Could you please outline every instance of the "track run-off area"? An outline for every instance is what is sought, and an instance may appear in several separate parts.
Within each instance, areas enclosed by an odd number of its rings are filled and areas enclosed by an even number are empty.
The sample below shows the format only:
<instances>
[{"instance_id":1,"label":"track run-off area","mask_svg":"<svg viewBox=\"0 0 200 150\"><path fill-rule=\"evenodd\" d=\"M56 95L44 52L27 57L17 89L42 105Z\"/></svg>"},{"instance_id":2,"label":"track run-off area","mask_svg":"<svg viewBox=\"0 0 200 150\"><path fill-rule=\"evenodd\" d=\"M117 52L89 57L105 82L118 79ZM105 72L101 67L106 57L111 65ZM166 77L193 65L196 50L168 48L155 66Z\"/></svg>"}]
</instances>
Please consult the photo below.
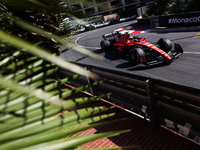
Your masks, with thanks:
<instances>
[{"instance_id":1,"label":"track run-off area","mask_svg":"<svg viewBox=\"0 0 200 150\"><path fill-rule=\"evenodd\" d=\"M102 39L103 34L112 32L116 29L127 25L136 22L136 19L131 21L117 24L101 28L76 35L74 40L75 44L86 48L104 57L104 60L99 60L89 57L87 57L83 54L76 51L72 49L67 51L59 56L62 58L69 61L74 61L81 58L85 57L84 59L80 60L79 63L87 64L124 72L129 72L129 73L166 81L182 85L200 89L200 30L192 30L174 31L166 30L162 31L158 30L151 32L144 33L138 34L133 34L136 36L143 37L147 36L147 41L151 43L155 43L161 38L167 38L171 40L173 44L177 43L181 45L184 51L184 53L175 61L168 65L161 65L149 68L141 64L134 66L129 62L127 57L119 55L110 51L104 53L100 48L100 43Z\"/></svg>"}]
</instances>

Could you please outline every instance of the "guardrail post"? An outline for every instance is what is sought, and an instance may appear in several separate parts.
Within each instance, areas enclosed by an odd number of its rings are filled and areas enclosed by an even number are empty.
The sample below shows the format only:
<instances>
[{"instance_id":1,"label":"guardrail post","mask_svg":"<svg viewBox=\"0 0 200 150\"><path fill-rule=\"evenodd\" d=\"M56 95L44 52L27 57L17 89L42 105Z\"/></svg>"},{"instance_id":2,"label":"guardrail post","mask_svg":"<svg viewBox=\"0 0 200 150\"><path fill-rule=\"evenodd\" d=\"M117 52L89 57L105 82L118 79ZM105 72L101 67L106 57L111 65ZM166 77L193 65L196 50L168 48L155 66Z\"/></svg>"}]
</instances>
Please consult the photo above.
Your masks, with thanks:
<instances>
[{"instance_id":1,"label":"guardrail post","mask_svg":"<svg viewBox=\"0 0 200 150\"><path fill-rule=\"evenodd\" d=\"M86 77L89 85L92 85L95 81L90 78L89 78L87 74L89 73L87 72L92 70L91 69L90 67L85 67L86 73ZM97 91L95 86L90 86L90 89L91 93L94 97L97 96Z\"/></svg>"},{"instance_id":2,"label":"guardrail post","mask_svg":"<svg viewBox=\"0 0 200 150\"><path fill-rule=\"evenodd\" d=\"M151 123L151 126L154 130L157 126L157 121L156 117L155 102L154 95L152 85L153 87L153 83L152 79L149 79L145 81L146 85L147 97L149 104L150 119Z\"/></svg>"}]
</instances>

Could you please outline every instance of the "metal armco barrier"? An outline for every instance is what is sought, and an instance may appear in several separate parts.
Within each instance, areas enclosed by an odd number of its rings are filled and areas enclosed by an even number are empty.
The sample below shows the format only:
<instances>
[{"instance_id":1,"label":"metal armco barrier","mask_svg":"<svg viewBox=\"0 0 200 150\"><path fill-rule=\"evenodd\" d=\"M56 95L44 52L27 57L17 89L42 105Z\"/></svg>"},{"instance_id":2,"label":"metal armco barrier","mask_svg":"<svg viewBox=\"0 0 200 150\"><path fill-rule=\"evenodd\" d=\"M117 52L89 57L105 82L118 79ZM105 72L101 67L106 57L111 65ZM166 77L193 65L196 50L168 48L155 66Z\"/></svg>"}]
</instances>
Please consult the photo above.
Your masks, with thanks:
<instances>
[{"instance_id":1,"label":"metal armco barrier","mask_svg":"<svg viewBox=\"0 0 200 150\"><path fill-rule=\"evenodd\" d=\"M171 129L195 141L200 143L200 89L197 89L176 84L159 80L137 75L122 72L89 65L78 64L81 66L88 69L91 70L99 76L104 82L88 90L96 96L102 94L113 93L105 99L120 106L121 106L150 120L152 127L154 128L161 125ZM75 86L82 86L86 84L94 82L86 77L80 77L70 83ZM67 71L60 71L58 75L60 78L72 76L74 74Z\"/></svg>"}]
</instances>

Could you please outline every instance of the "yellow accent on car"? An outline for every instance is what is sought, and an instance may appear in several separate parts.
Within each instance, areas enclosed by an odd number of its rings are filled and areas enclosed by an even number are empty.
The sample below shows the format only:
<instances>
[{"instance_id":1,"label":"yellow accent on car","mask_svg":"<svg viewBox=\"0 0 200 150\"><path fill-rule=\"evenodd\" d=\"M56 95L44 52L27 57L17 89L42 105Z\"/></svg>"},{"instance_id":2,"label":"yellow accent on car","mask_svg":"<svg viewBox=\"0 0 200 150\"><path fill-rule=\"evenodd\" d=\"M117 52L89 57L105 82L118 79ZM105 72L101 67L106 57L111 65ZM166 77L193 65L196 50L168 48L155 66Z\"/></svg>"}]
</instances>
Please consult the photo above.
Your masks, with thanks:
<instances>
[{"instance_id":1,"label":"yellow accent on car","mask_svg":"<svg viewBox=\"0 0 200 150\"><path fill-rule=\"evenodd\" d=\"M118 49L121 53L123 51L121 47L118 47Z\"/></svg>"}]
</instances>

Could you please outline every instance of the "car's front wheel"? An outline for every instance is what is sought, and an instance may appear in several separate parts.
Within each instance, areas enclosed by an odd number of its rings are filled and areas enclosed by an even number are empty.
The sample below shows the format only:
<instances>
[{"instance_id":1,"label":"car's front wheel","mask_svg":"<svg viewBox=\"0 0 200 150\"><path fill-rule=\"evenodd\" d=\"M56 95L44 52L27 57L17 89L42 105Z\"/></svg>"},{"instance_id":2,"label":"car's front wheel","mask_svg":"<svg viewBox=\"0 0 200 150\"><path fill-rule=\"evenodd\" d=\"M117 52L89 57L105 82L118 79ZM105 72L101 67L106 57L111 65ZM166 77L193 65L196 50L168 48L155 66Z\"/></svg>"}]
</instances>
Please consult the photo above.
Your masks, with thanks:
<instances>
[{"instance_id":1,"label":"car's front wheel","mask_svg":"<svg viewBox=\"0 0 200 150\"><path fill-rule=\"evenodd\" d=\"M159 48L166 52L167 54L172 48L172 42L168 39L164 38L160 38L157 43Z\"/></svg>"}]
</instances>

